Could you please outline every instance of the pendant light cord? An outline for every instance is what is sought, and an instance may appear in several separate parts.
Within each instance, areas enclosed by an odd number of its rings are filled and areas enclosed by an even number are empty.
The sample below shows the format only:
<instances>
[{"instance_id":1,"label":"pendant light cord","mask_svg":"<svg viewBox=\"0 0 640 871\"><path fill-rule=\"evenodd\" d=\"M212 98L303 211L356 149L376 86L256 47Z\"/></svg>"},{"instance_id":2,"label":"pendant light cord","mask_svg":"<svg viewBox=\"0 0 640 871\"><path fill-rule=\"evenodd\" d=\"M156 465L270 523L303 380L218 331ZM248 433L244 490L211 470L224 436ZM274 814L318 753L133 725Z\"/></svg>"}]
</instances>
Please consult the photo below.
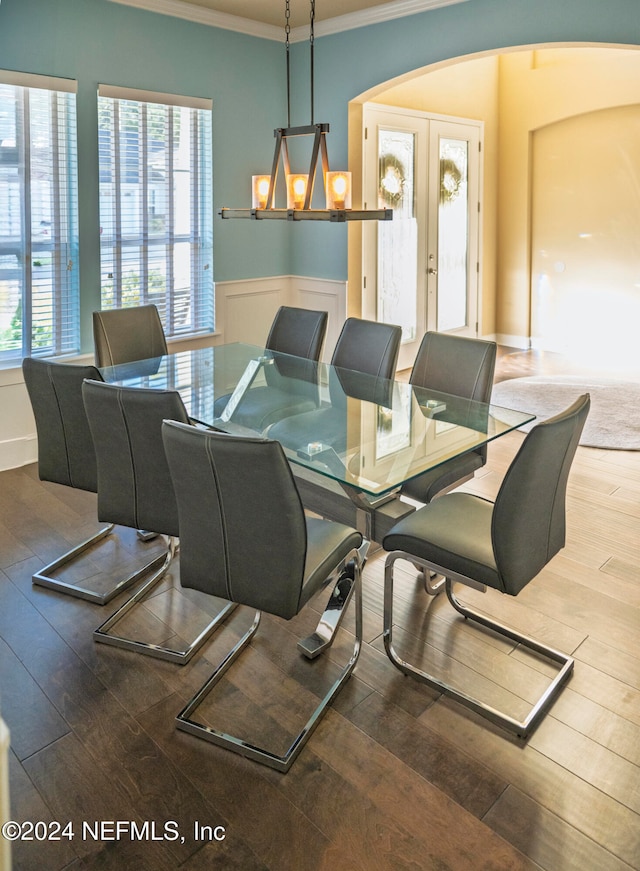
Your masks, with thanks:
<instances>
[{"instance_id":1,"label":"pendant light cord","mask_svg":"<svg viewBox=\"0 0 640 871\"><path fill-rule=\"evenodd\" d=\"M290 34L291 30L290 19L290 0L285 0L285 38L286 60L287 98L287 127L291 127L290 64ZM314 125L314 46L315 4L315 0L310 0L310 95L311 125Z\"/></svg>"},{"instance_id":2,"label":"pendant light cord","mask_svg":"<svg viewBox=\"0 0 640 871\"><path fill-rule=\"evenodd\" d=\"M314 33L315 11L315 0L310 0L310 97L311 119L311 124L314 125Z\"/></svg>"},{"instance_id":3,"label":"pendant light cord","mask_svg":"<svg viewBox=\"0 0 640 871\"><path fill-rule=\"evenodd\" d=\"M287 127L291 127L290 83L290 33L291 29L290 20L290 0L286 0L285 7L285 35L286 39L285 43L286 47L286 68L287 90Z\"/></svg>"}]
</instances>

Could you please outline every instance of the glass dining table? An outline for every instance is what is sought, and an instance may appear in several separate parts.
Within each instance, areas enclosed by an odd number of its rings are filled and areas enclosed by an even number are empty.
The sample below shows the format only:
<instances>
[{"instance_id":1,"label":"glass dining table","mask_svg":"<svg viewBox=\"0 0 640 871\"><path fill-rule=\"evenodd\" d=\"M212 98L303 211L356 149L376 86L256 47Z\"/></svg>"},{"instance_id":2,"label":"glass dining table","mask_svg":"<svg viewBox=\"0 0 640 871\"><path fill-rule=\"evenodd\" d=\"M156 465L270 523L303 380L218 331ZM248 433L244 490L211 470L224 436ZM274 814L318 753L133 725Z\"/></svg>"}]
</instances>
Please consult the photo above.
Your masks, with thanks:
<instances>
[{"instance_id":1,"label":"glass dining table","mask_svg":"<svg viewBox=\"0 0 640 871\"><path fill-rule=\"evenodd\" d=\"M193 421L232 434L272 437L280 441L293 469L304 506L330 518L357 526L370 541L380 541L393 524L415 508L398 497L403 484L454 457L478 448L532 420L533 415L415 387L406 382L386 380L241 343L234 343L176 353L101 369L105 381L122 385L178 390Z\"/></svg>"}]
</instances>

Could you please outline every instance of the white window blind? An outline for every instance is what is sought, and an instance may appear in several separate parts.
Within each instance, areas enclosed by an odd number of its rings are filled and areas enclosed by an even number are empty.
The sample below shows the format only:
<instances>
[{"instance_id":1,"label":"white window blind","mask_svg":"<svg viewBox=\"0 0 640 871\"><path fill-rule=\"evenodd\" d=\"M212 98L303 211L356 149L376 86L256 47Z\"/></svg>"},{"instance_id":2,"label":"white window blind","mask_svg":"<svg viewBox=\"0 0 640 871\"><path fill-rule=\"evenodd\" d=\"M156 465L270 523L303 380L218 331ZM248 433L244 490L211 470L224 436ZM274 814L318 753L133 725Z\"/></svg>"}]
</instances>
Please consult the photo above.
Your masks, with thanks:
<instances>
[{"instance_id":1,"label":"white window blind","mask_svg":"<svg viewBox=\"0 0 640 871\"><path fill-rule=\"evenodd\" d=\"M168 336L212 331L214 327L212 251L211 101L137 91L100 85L98 94L100 179L101 301L104 309L154 303L158 308Z\"/></svg>"},{"instance_id":2,"label":"white window blind","mask_svg":"<svg viewBox=\"0 0 640 871\"><path fill-rule=\"evenodd\" d=\"M0 71L0 363L11 364L25 356L38 355L46 356L76 353L79 349L78 235L76 143L75 82Z\"/></svg>"}]
</instances>

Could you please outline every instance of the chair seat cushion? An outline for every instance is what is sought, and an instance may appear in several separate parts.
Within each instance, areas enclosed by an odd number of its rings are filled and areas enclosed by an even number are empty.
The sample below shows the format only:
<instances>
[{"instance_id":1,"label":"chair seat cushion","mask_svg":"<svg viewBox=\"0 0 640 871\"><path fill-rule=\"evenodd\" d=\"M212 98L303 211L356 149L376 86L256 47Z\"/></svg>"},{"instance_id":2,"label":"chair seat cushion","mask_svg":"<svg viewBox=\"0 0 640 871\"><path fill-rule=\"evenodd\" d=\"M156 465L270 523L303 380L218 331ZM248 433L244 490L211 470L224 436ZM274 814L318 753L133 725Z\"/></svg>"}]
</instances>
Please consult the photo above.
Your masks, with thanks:
<instances>
[{"instance_id":1,"label":"chair seat cushion","mask_svg":"<svg viewBox=\"0 0 640 871\"><path fill-rule=\"evenodd\" d=\"M419 509L396 524L384 538L383 545L386 551L404 551L437 566L457 573L504 592L504 587L498 571L493 550L491 530L493 503L471 494L463 493L452 493Z\"/></svg>"},{"instance_id":2,"label":"chair seat cushion","mask_svg":"<svg viewBox=\"0 0 640 871\"><path fill-rule=\"evenodd\" d=\"M359 548L363 540L362 535L351 527L335 522L313 517L307 517L307 552L304 575L304 579L299 606L300 608L317 592L322 588L333 571L348 554L355 548Z\"/></svg>"},{"instance_id":3,"label":"chair seat cushion","mask_svg":"<svg viewBox=\"0 0 640 871\"><path fill-rule=\"evenodd\" d=\"M484 465L484 458L473 450L461 456L455 457L438 466L406 482L402 488L402 494L421 502L428 503L441 491L470 476L478 469Z\"/></svg>"}]
</instances>

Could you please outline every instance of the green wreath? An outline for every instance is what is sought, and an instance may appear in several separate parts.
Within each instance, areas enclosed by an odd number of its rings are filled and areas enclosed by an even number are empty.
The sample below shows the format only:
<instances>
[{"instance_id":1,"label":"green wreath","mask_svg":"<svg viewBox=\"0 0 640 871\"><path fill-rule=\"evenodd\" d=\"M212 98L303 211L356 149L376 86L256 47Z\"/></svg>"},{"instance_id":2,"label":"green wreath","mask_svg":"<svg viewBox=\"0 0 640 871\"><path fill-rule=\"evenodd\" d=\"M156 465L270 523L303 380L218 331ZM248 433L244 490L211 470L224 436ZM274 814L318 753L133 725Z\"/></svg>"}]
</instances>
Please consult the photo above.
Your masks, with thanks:
<instances>
[{"instance_id":1,"label":"green wreath","mask_svg":"<svg viewBox=\"0 0 640 871\"><path fill-rule=\"evenodd\" d=\"M393 154L383 154L379 160L379 197L388 207L397 207L404 195L405 179L403 162ZM463 180L461 171L455 161L449 158L443 158L440 162L440 204L452 203L457 197Z\"/></svg>"},{"instance_id":2,"label":"green wreath","mask_svg":"<svg viewBox=\"0 0 640 871\"><path fill-rule=\"evenodd\" d=\"M404 195L405 180L405 168L403 162L393 154L388 153L380 156L379 161L379 198L386 206L395 207L400 203Z\"/></svg>"},{"instance_id":3,"label":"green wreath","mask_svg":"<svg viewBox=\"0 0 640 871\"><path fill-rule=\"evenodd\" d=\"M462 181L462 175L455 161L449 158L443 158L440 162L440 203L445 204L453 202L459 194Z\"/></svg>"}]
</instances>

